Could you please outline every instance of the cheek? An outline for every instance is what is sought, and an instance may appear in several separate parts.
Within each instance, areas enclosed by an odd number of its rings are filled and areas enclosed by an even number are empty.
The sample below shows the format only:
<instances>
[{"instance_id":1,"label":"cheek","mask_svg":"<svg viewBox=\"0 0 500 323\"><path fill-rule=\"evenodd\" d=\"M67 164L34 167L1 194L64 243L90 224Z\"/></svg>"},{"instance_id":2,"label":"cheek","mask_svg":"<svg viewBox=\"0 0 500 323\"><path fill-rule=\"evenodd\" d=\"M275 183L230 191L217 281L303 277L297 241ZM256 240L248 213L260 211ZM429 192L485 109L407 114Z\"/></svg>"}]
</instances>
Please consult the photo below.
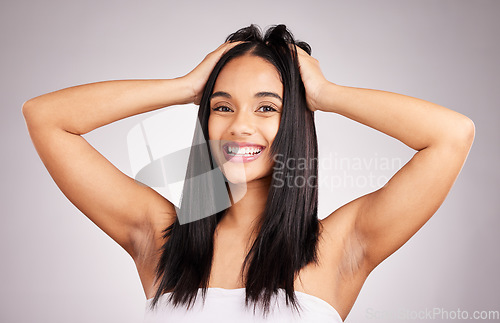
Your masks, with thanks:
<instances>
[{"instance_id":1,"label":"cheek","mask_svg":"<svg viewBox=\"0 0 500 323\"><path fill-rule=\"evenodd\" d=\"M213 116L215 117L210 116L208 122L208 129L209 139L212 140L220 140L223 136L225 132L227 132L228 128L230 125L231 121L230 119L218 116Z\"/></svg>"},{"instance_id":2,"label":"cheek","mask_svg":"<svg viewBox=\"0 0 500 323\"><path fill-rule=\"evenodd\" d=\"M266 139L269 143L273 142L279 129L280 121L277 117L276 119L272 120L270 120L262 130L262 133L265 134Z\"/></svg>"}]
</instances>

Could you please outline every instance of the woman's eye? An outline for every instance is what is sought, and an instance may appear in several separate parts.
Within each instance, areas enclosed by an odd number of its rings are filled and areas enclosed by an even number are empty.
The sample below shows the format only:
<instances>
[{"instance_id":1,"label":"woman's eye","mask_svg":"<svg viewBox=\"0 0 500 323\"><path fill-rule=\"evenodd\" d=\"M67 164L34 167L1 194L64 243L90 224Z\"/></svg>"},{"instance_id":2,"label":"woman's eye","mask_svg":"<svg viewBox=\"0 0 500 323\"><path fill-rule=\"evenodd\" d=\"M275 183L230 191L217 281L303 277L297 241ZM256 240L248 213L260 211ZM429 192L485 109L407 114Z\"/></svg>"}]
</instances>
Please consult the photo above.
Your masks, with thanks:
<instances>
[{"instance_id":1,"label":"woman's eye","mask_svg":"<svg viewBox=\"0 0 500 323\"><path fill-rule=\"evenodd\" d=\"M265 112L270 112L277 111L276 109L271 106L263 106L259 108L258 111Z\"/></svg>"},{"instance_id":2,"label":"woman's eye","mask_svg":"<svg viewBox=\"0 0 500 323\"><path fill-rule=\"evenodd\" d=\"M219 106L212 109L214 111L228 112L232 111L229 107L225 106Z\"/></svg>"}]
</instances>

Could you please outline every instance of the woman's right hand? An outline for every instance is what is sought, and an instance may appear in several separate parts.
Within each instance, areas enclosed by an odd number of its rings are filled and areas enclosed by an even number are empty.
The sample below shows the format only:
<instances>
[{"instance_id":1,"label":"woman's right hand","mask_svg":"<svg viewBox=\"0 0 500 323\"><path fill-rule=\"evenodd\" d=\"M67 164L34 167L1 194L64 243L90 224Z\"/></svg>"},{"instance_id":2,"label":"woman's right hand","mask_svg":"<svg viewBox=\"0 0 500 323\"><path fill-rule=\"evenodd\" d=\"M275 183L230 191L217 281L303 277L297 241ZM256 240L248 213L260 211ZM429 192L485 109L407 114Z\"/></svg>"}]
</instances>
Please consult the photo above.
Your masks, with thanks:
<instances>
[{"instance_id":1,"label":"woman's right hand","mask_svg":"<svg viewBox=\"0 0 500 323\"><path fill-rule=\"evenodd\" d=\"M242 41L235 42L227 42L222 44L215 50L207 55L201 63L189 73L181 78L188 82L193 91L193 96L191 100L194 104L199 105L200 103L204 88L213 69L221 57L229 50L237 45L242 43Z\"/></svg>"}]
</instances>

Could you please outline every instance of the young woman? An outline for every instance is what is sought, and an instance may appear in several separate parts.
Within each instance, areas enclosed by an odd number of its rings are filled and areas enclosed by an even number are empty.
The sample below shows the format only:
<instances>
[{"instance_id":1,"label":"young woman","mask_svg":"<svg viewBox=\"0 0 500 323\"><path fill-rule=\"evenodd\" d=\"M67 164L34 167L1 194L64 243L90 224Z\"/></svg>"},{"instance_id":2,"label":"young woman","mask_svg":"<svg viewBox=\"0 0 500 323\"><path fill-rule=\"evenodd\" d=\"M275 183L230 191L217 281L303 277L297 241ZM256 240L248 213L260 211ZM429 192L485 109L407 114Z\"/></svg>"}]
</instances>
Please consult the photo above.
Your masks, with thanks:
<instances>
[{"instance_id":1,"label":"young woman","mask_svg":"<svg viewBox=\"0 0 500 323\"><path fill-rule=\"evenodd\" d=\"M307 44L295 41L284 25L270 28L263 36L254 25L237 31L187 75L172 80L129 80L100 82L68 88L31 99L23 105L23 112L33 142L43 162L59 187L72 203L129 253L135 261L149 305L146 315L147 322L195 322L199 321L340 322L346 318L366 278L375 267L405 243L439 208L461 170L474 138L474 123L465 116L436 104L395 93L337 85L325 79ZM209 177L201 185L186 181L181 210L152 189L124 175L84 140L81 135L120 119L169 106L189 103L199 104L200 133L210 144L205 148L193 144L186 179L220 168L231 200L231 206L221 211L214 207L214 179ZM316 110L337 113L390 135L416 150L414 157L381 188L341 207L322 220L317 219L317 145L313 114ZM285 167L299 160L305 160L308 167ZM196 163L203 158L203 148L210 153L206 163ZM307 185L296 185L299 176Z\"/></svg>"}]
</instances>

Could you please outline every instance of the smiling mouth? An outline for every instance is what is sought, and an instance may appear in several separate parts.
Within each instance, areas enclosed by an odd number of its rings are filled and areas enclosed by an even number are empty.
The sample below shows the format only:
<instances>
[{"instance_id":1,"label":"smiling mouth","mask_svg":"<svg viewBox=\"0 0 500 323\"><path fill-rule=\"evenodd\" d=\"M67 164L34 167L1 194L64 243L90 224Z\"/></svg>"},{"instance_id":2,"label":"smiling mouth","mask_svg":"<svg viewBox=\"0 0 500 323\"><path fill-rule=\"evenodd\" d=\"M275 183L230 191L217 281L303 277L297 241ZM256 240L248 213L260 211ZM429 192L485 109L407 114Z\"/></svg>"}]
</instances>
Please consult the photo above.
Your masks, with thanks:
<instances>
[{"instance_id":1,"label":"smiling mouth","mask_svg":"<svg viewBox=\"0 0 500 323\"><path fill-rule=\"evenodd\" d=\"M262 152L265 148L264 146L256 145L252 144L250 145L234 143L225 143L222 148L225 156L227 160L245 162L254 160L259 157Z\"/></svg>"}]
</instances>

